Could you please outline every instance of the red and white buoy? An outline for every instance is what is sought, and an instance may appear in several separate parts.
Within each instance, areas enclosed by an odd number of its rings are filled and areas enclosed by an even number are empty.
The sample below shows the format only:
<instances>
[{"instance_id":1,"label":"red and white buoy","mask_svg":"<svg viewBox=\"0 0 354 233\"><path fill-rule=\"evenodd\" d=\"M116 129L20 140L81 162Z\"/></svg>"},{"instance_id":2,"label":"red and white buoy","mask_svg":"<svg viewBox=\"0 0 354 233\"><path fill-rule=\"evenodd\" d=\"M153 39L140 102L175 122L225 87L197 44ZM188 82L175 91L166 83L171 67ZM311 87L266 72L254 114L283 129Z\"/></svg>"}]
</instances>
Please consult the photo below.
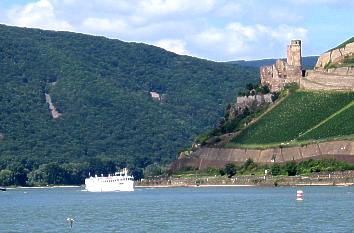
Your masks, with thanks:
<instances>
[{"instance_id":1,"label":"red and white buoy","mask_svg":"<svg viewBox=\"0 0 354 233\"><path fill-rule=\"evenodd\" d=\"M296 199L298 201L303 201L303 191L302 190L298 190L297 192Z\"/></svg>"}]
</instances>

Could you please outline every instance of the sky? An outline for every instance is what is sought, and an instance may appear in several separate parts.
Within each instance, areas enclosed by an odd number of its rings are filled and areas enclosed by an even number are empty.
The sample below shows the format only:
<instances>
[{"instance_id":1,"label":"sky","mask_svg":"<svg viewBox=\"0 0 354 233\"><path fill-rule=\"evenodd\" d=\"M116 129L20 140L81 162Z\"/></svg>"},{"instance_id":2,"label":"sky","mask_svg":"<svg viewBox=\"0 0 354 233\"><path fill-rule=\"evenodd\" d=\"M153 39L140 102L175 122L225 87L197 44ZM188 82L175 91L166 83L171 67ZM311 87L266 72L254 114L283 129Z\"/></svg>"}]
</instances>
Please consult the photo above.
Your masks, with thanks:
<instances>
[{"instance_id":1,"label":"sky","mask_svg":"<svg viewBox=\"0 0 354 233\"><path fill-rule=\"evenodd\" d=\"M0 23L8 25L62 31L69 31L102 36L130 42L141 42L154 45L179 54L193 56L216 61L249 60L268 58L286 57L286 45L293 39L302 39L304 56L319 55L331 48L354 36L354 0L280 0L276 1L266 0L0 0Z\"/></svg>"}]
</instances>

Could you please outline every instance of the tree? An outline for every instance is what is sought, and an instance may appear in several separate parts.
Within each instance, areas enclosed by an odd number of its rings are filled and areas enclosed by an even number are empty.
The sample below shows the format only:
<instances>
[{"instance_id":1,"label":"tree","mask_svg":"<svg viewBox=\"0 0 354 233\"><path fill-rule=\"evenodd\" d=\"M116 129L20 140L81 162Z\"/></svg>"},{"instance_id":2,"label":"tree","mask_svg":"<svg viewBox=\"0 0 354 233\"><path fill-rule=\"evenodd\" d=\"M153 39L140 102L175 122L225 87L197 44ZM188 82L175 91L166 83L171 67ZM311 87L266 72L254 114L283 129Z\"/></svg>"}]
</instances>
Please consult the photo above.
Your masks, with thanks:
<instances>
[{"instance_id":1,"label":"tree","mask_svg":"<svg viewBox=\"0 0 354 233\"><path fill-rule=\"evenodd\" d=\"M267 94L270 93L270 89L268 85L264 85L263 87L262 85L261 91L263 94Z\"/></svg>"},{"instance_id":2,"label":"tree","mask_svg":"<svg viewBox=\"0 0 354 233\"><path fill-rule=\"evenodd\" d=\"M155 163L153 164L151 164L147 166L144 170L144 177L149 177L162 175L164 170L163 169L161 166Z\"/></svg>"},{"instance_id":3,"label":"tree","mask_svg":"<svg viewBox=\"0 0 354 233\"><path fill-rule=\"evenodd\" d=\"M13 172L13 176L14 184L16 185L25 186L27 181L27 175L29 171L21 164L17 163L14 164L18 166L14 166L16 167L12 168Z\"/></svg>"},{"instance_id":4,"label":"tree","mask_svg":"<svg viewBox=\"0 0 354 233\"><path fill-rule=\"evenodd\" d=\"M287 162L285 167L287 172L288 176L295 176L297 173L297 164L293 161L289 162Z\"/></svg>"},{"instance_id":5,"label":"tree","mask_svg":"<svg viewBox=\"0 0 354 233\"><path fill-rule=\"evenodd\" d=\"M4 169L6 170L1 170L0 173L0 185L4 186L8 186L13 184L13 174L11 170L10 170Z\"/></svg>"},{"instance_id":6,"label":"tree","mask_svg":"<svg viewBox=\"0 0 354 233\"><path fill-rule=\"evenodd\" d=\"M280 175L281 169L280 165L278 164L273 164L270 169L271 169L271 174L274 176Z\"/></svg>"},{"instance_id":7,"label":"tree","mask_svg":"<svg viewBox=\"0 0 354 233\"><path fill-rule=\"evenodd\" d=\"M248 83L246 86L246 89L250 91L254 89L254 85L252 83Z\"/></svg>"},{"instance_id":8,"label":"tree","mask_svg":"<svg viewBox=\"0 0 354 233\"><path fill-rule=\"evenodd\" d=\"M249 160L248 158L242 166L243 169L245 170L249 170L255 167L256 165L253 160L249 158Z\"/></svg>"},{"instance_id":9,"label":"tree","mask_svg":"<svg viewBox=\"0 0 354 233\"><path fill-rule=\"evenodd\" d=\"M51 162L53 163L46 164L41 166L40 169L42 169L43 173L43 181L48 184L59 184L63 183L64 172L65 172L63 168L57 163L55 162Z\"/></svg>"},{"instance_id":10,"label":"tree","mask_svg":"<svg viewBox=\"0 0 354 233\"><path fill-rule=\"evenodd\" d=\"M229 163L225 165L225 173L227 174L228 178L230 178L235 175L236 175L236 165L232 163Z\"/></svg>"},{"instance_id":11,"label":"tree","mask_svg":"<svg viewBox=\"0 0 354 233\"><path fill-rule=\"evenodd\" d=\"M225 170L223 169L219 169L219 174L222 176L226 175L225 174Z\"/></svg>"},{"instance_id":12,"label":"tree","mask_svg":"<svg viewBox=\"0 0 354 233\"><path fill-rule=\"evenodd\" d=\"M131 173L134 178L134 180L142 180L140 179L144 178L144 174L142 169L138 168L134 168Z\"/></svg>"}]
</instances>

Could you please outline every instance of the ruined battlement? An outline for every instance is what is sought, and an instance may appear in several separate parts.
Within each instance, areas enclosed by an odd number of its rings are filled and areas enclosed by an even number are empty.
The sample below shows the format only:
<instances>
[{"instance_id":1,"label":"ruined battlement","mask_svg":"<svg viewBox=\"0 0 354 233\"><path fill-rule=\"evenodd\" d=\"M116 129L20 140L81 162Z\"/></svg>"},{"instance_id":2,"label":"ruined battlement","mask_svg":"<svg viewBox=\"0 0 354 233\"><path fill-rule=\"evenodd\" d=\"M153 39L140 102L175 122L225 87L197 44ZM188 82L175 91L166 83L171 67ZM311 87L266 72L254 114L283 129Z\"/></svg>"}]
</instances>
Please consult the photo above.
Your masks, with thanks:
<instances>
[{"instance_id":1,"label":"ruined battlement","mask_svg":"<svg viewBox=\"0 0 354 233\"><path fill-rule=\"evenodd\" d=\"M303 71L302 69L301 40L292 40L290 44L287 47L287 57L286 61L282 60L277 60L275 64L270 66L264 66L260 67L260 77L262 85L268 85L271 91L279 91L287 84L294 83L298 83L301 88L311 90L337 90L354 91L354 37L339 46L326 52L319 57L314 70Z\"/></svg>"},{"instance_id":2,"label":"ruined battlement","mask_svg":"<svg viewBox=\"0 0 354 233\"><path fill-rule=\"evenodd\" d=\"M288 45L287 50L287 63L289 66L293 66L298 67L301 69L302 65L301 48L301 40L292 40L290 45Z\"/></svg>"},{"instance_id":3,"label":"ruined battlement","mask_svg":"<svg viewBox=\"0 0 354 233\"><path fill-rule=\"evenodd\" d=\"M264 66L260 67L260 77L262 85L268 85L272 91L278 91L282 89L286 84L295 83L293 82L299 83L302 75L302 69L301 46L301 40L292 40L290 45L288 45L287 50L287 61L281 60L282 59L277 60L275 64L270 66Z\"/></svg>"}]
</instances>

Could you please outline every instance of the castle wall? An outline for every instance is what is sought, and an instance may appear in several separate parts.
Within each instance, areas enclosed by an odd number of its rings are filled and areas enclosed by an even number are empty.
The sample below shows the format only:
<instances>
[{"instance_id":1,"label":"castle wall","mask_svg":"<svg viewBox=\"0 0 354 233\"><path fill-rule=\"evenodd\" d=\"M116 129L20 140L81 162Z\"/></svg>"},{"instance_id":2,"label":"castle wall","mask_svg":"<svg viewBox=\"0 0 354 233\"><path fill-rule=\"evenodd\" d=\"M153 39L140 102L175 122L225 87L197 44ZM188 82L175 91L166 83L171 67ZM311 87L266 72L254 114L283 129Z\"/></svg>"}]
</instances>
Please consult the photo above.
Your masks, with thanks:
<instances>
[{"instance_id":1,"label":"castle wall","mask_svg":"<svg viewBox=\"0 0 354 233\"><path fill-rule=\"evenodd\" d=\"M327 73L319 70L315 70L307 71L305 77L302 78L300 82L300 87L304 89L311 90L325 90L354 91L354 68L341 67L343 68L329 69Z\"/></svg>"}]
</instances>

